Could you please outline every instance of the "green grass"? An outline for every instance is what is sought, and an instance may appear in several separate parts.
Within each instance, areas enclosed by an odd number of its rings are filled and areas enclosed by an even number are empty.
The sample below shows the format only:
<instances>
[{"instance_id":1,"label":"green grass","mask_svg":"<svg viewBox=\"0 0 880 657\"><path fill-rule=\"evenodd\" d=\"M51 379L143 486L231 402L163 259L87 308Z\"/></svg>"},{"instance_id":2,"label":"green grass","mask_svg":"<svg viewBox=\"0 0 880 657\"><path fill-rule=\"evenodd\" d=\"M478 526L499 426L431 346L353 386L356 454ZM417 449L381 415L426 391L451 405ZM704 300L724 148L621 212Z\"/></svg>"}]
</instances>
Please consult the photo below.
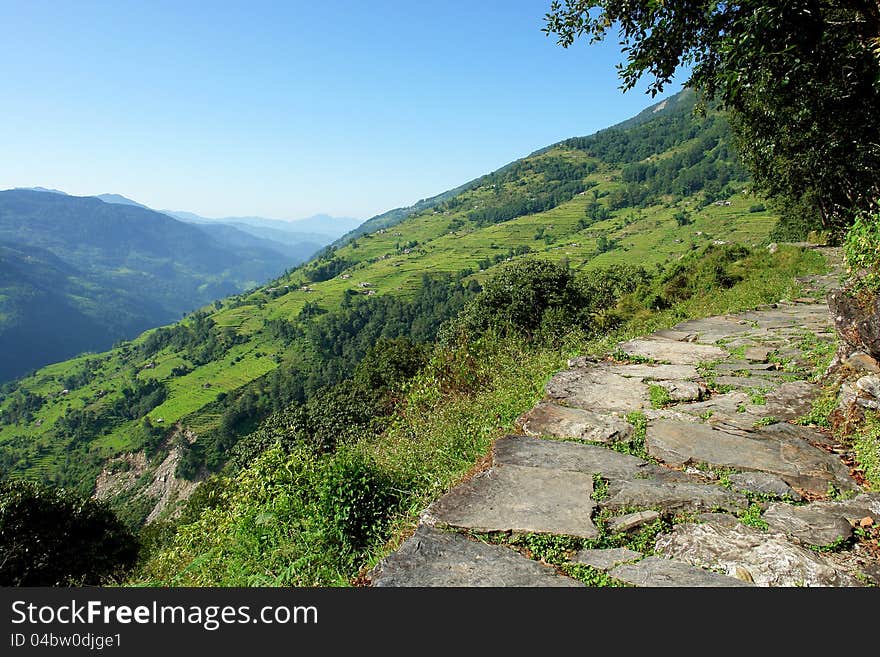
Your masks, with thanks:
<instances>
[{"instance_id":1,"label":"green grass","mask_svg":"<svg viewBox=\"0 0 880 657\"><path fill-rule=\"evenodd\" d=\"M867 412L864 423L853 435L852 442L856 457L867 479L870 490L875 491L880 491L880 416L875 412Z\"/></svg>"},{"instance_id":2,"label":"green grass","mask_svg":"<svg viewBox=\"0 0 880 657\"><path fill-rule=\"evenodd\" d=\"M663 408L673 403L673 401L667 388L656 384L651 384L649 387L649 395L651 404L653 408L658 409Z\"/></svg>"}]
</instances>

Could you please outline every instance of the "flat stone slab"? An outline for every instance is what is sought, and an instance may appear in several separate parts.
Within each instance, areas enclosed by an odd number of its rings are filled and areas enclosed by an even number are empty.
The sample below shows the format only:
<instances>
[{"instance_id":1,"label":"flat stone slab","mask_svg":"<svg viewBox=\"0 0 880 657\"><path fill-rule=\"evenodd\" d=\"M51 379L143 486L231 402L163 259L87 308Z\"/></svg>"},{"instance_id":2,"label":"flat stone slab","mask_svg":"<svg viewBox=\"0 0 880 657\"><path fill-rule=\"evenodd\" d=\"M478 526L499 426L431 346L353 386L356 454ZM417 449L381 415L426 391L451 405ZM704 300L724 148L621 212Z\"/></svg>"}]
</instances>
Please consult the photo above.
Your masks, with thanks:
<instances>
[{"instance_id":1,"label":"flat stone slab","mask_svg":"<svg viewBox=\"0 0 880 657\"><path fill-rule=\"evenodd\" d=\"M609 575L626 583L641 587L730 587L749 586L750 584L741 580L716 573L684 563L660 557L651 556L633 564L620 565L609 571Z\"/></svg>"},{"instance_id":2,"label":"flat stone slab","mask_svg":"<svg viewBox=\"0 0 880 657\"><path fill-rule=\"evenodd\" d=\"M590 566L599 570L608 570L620 564L636 561L642 557L642 553L625 548L611 548L609 549L584 549L579 551L574 558L572 562Z\"/></svg>"},{"instance_id":3,"label":"flat stone slab","mask_svg":"<svg viewBox=\"0 0 880 657\"><path fill-rule=\"evenodd\" d=\"M627 478L637 476L647 476L653 469L649 463L635 456L621 453L599 446L559 441L545 440L515 435L510 435L498 439L493 446L494 461L495 465L509 465L536 468L548 468L554 470L563 470L592 475L597 474L607 478Z\"/></svg>"},{"instance_id":4,"label":"flat stone slab","mask_svg":"<svg viewBox=\"0 0 880 657\"><path fill-rule=\"evenodd\" d=\"M599 365L588 368L564 371L555 375L546 386L547 397L564 405L595 412L606 413L616 412L627 413L651 406L648 386L637 377L628 377L609 371L608 367Z\"/></svg>"},{"instance_id":5,"label":"flat stone slab","mask_svg":"<svg viewBox=\"0 0 880 657\"><path fill-rule=\"evenodd\" d=\"M702 362L724 359L728 356L728 352L716 346L690 342L682 342L660 338L654 339L647 338L630 340L619 345L620 350L630 356L645 358L682 365L695 365Z\"/></svg>"},{"instance_id":6,"label":"flat stone slab","mask_svg":"<svg viewBox=\"0 0 880 657\"><path fill-rule=\"evenodd\" d=\"M698 336L699 341L706 343L714 343L719 340L752 333L756 330L749 324L737 316L716 316L683 321L675 326L673 330Z\"/></svg>"},{"instance_id":7,"label":"flat stone slab","mask_svg":"<svg viewBox=\"0 0 880 657\"><path fill-rule=\"evenodd\" d=\"M766 404L758 412L764 415L773 416L781 420L793 420L809 412L812 407L812 403L821 393L821 387L806 381L793 381L783 383L777 388L765 394Z\"/></svg>"},{"instance_id":8,"label":"flat stone slab","mask_svg":"<svg viewBox=\"0 0 880 657\"><path fill-rule=\"evenodd\" d=\"M760 376L770 376L784 374L780 370L776 370L774 364L770 363L758 363L743 361L728 361L723 363L719 363L713 368L716 373L723 374L730 374L735 372L748 371Z\"/></svg>"},{"instance_id":9,"label":"flat stone slab","mask_svg":"<svg viewBox=\"0 0 880 657\"><path fill-rule=\"evenodd\" d=\"M741 390L754 389L771 388L776 385L772 380L765 378L753 376L740 376L722 375L715 377L714 382L716 386L727 386L731 388Z\"/></svg>"},{"instance_id":10,"label":"flat stone slab","mask_svg":"<svg viewBox=\"0 0 880 657\"><path fill-rule=\"evenodd\" d=\"M824 494L829 483L851 490L856 483L849 477L847 469L837 457L796 438L786 438L777 431L755 430L749 436L737 435L704 424L682 423L669 420L655 420L647 428L646 443L649 454L672 466L699 464L765 472L777 475L791 486L817 493Z\"/></svg>"},{"instance_id":11,"label":"flat stone slab","mask_svg":"<svg viewBox=\"0 0 880 657\"><path fill-rule=\"evenodd\" d=\"M733 473L728 477L735 490L744 491L783 498L788 498L796 502L802 500L801 496L778 476L762 472Z\"/></svg>"},{"instance_id":12,"label":"flat stone slab","mask_svg":"<svg viewBox=\"0 0 880 657\"><path fill-rule=\"evenodd\" d=\"M674 559L694 565L719 569L729 573L745 574L758 586L857 586L859 582L847 573L836 568L830 559L811 550L795 544L779 533L767 532L738 523L732 525L713 522L677 525L671 533L662 535L658 539L655 546L658 551Z\"/></svg>"},{"instance_id":13,"label":"flat stone slab","mask_svg":"<svg viewBox=\"0 0 880 657\"><path fill-rule=\"evenodd\" d=\"M634 508L639 509L658 509L669 512L682 511L712 511L716 509L735 511L746 508L748 504L746 497L717 485L674 481L660 481L648 479L633 479L628 481L612 482L609 486L609 497L599 503L600 507L611 511Z\"/></svg>"},{"instance_id":14,"label":"flat stone slab","mask_svg":"<svg viewBox=\"0 0 880 657\"><path fill-rule=\"evenodd\" d=\"M743 356L746 360L762 363L766 363L770 355L774 351L772 348L764 346L756 346L745 349Z\"/></svg>"},{"instance_id":15,"label":"flat stone slab","mask_svg":"<svg viewBox=\"0 0 880 657\"><path fill-rule=\"evenodd\" d=\"M612 534L624 533L638 528L645 524L658 520L661 516L658 512L651 510L646 510L610 518L606 524L606 529Z\"/></svg>"},{"instance_id":16,"label":"flat stone slab","mask_svg":"<svg viewBox=\"0 0 880 657\"><path fill-rule=\"evenodd\" d=\"M762 516L772 530L793 537L809 545L822 546L832 545L835 541L849 539L852 535L852 527L841 513L825 509L815 509L812 505L800 506L794 506L782 503L773 503Z\"/></svg>"},{"instance_id":17,"label":"flat stone slab","mask_svg":"<svg viewBox=\"0 0 880 657\"><path fill-rule=\"evenodd\" d=\"M642 381L694 380L699 378L699 373L694 365L630 363L628 364L616 364L606 366L608 372L629 378L636 378Z\"/></svg>"},{"instance_id":18,"label":"flat stone slab","mask_svg":"<svg viewBox=\"0 0 880 657\"><path fill-rule=\"evenodd\" d=\"M481 532L504 531L558 534L586 538L596 538L599 533L591 518L595 503L591 498L593 487L592 475L576 471L511 465L498 465L455 487L429 507L423 514L423 521L431 526L439 524Z\"/></svg>"},{"instance_id":19,"label":"flat stone slab","mask_svg":"<svg viewBox=\"0 0 880 657\"><path fill-rule=\"evenodd\" d=\"M716 523L722 526L731 527L740 524L738 518L732 514L719 512L705 512L696 515L696 522L711 522Z\"/></svg>"},{"instance_id":20,"label":"flat stone slab","mask_svg":"<svg viewBox=\"0 0 880 657\"><path fill-rule=\"evenodd\" d=\"M626 420L613 415L596 413L586 410L566 407L543 401L518 419L518 424L528 436L541 436L545 435L604 443L629 442L634 429Z\"/></svg>"},{"instance_id":21,"label":"flat stone slab","mask_svg":"<svg viewBox=\"0 0 880 657\"><path fill-rule=\"evenodd\" d=\"M407 540L393 553L381 561L369 574L373 586L380 587L582 587L582 583L558 574L551 568L529 559L506 547L486 544L471 540L459 534L439 531L421 524L412 537Z\"/></svg>"},{"instance_id":22,"label":"flat stone slab","mask_svg":"<svg viewBox=\"0 0 880 657\"><path fill-rule=\"evenodd\" d=\"M701 383L693 381L671 380L666 381L659 381L654 384L663 388L666 390L669 398L672 402L683 402L700 400L710 395L706 386Z\"/></svg>"}]
</instances>

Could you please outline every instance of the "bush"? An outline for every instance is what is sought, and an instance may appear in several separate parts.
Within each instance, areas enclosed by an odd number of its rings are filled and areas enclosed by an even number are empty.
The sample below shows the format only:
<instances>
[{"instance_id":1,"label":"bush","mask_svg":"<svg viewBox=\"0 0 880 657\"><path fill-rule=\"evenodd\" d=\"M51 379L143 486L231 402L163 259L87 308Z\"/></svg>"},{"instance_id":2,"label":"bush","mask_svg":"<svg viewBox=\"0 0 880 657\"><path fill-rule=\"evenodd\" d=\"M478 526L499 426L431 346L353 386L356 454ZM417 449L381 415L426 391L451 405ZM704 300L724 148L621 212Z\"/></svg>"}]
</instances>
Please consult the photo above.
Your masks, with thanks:
<instances>
[{"instance_id":1,"label":"bush","mask_svg":"<svg viewBox=\"0 0 880 657\"><path fill-rule=\"evenodd\" d=\"M60 488L54 488L34 482L14 480L0 483L0 569L0 586L69 586L96 585L121 574L136 561L138 550L138 541L105 504Z\"/></svg>"},{"instance_id":2,"label":"bush","mask_svg":"<svg viewBox=\"0 0 880 657\"><path fill-rule=\"evenodd\" d=\"M848 271L849 284L856 291L880 292L880 212L859 214L847 232L844 249Z\"/></svg>"},{"instance_id":3,"label":"bush","mask_svg":"<svg viewBox=\"0 0 880 657\"><path fill-rule=\"evenodd\" d=\"M318 478L319 488L316 492L318 517L322 518L339 543L352 550L361 551L386 529L392 510L398 501L391 478L379 471L371 458L353 449L342 448L331 458L323 460L323 471Z\"/></svg>"},{"instance_id":4,"label":"bush","mask_svg":"<svg viewBox=\"0 0 880 657\"><path fill-rule=\"evenodd\" d=\"M426 362L429 354L428 345L423 343L417 343L406 337L400 337L395 339L381 338L368 350L364 357L356 367L354 377L355 382L365 390L378 390L390 393L397 391L407 379L411 378Z\"/></svg>"},{"instance_id":5,"label":"bush","mask_svg":"<svg viewBox=\"0 0 880 657\"><path fill-rule=\"evenodd\" d=\"M456 322L456 333L474 336L481 334L492 328L512 330L529 338L534 337L542 323L546 311L553 309L566 311L569 325L578 325L581 319L576 316L582 307L579 292L573 282L573 276L566 268L551 262L540 260L526 260L501 267L494 275L487 280L481 293L466 305ZM554 324L559 322L557 313Z\"/></svg>"}]
</instances>

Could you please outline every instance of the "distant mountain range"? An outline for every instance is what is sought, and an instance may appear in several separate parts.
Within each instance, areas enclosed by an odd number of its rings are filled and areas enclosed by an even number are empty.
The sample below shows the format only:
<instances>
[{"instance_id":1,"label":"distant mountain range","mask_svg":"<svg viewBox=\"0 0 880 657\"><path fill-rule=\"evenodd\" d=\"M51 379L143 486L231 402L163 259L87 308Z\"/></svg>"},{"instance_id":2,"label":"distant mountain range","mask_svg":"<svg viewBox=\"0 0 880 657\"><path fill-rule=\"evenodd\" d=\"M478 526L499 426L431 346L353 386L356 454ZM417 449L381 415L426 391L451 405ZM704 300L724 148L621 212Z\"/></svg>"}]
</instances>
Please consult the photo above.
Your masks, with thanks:
<instances>
[{"instance_id":1,"label":"distant mountain range","mask_svg":"<svg viewBox=\"0 0 880 657\"><path fill-rule=\"evenodd\" d=\"M130 338L146 329L178 319L181 315L214 300L255 287L301 263L334 238L334 234L296 232L221 221L185 222L114 193L79 198L54 189L33 188L0 191L0 351L5 355L0 364L0 381L18 376L34 368L72 356L86 350L104 350L119 339ZM283 225L287 222L259 219Z\"/></svg>"}]
</instances>

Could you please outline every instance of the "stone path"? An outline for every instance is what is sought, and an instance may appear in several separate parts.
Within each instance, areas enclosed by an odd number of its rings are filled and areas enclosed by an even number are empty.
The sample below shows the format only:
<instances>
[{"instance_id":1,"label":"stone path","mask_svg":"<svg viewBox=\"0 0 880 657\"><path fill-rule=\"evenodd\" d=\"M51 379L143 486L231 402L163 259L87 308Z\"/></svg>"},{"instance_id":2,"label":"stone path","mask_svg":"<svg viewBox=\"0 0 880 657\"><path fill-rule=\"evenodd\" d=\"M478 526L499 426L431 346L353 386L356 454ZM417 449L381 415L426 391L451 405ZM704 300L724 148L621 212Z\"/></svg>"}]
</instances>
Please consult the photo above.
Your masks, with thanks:
<instances>
[{"instance_id":1,"label":"stone path","mask_svg":"<svg viewBox=\"0 0 880 657\"><path fill-rule=\"evenodd\" d=\"M820 341L835 340L827 306L817 301L837 282L835 273L803 280L808 297L743 313L683 322L675 327L620 344L612 359L577 358L547 384L545 399L518 420L522 434L503 437L493 447L491 467L455 487L424 511L417 532L367 575L374 586L581 586L558 568L529 558L500 540L495 545L484 537L550 533L584 540L586 548L570 555L572 562L593 569L623 583L638 586L852 586L880 579L878 559L852 538L858 523L880 522L880 494L862 493L830 439L817 429L788 423L808 411L821 388L805 379L805 331ZM596 549L604 536L625 536L661 519L667 524L648 555L621 547ZM827 500L830 490L851 498L841 501Z\"/></svg>"}]
</instances>

